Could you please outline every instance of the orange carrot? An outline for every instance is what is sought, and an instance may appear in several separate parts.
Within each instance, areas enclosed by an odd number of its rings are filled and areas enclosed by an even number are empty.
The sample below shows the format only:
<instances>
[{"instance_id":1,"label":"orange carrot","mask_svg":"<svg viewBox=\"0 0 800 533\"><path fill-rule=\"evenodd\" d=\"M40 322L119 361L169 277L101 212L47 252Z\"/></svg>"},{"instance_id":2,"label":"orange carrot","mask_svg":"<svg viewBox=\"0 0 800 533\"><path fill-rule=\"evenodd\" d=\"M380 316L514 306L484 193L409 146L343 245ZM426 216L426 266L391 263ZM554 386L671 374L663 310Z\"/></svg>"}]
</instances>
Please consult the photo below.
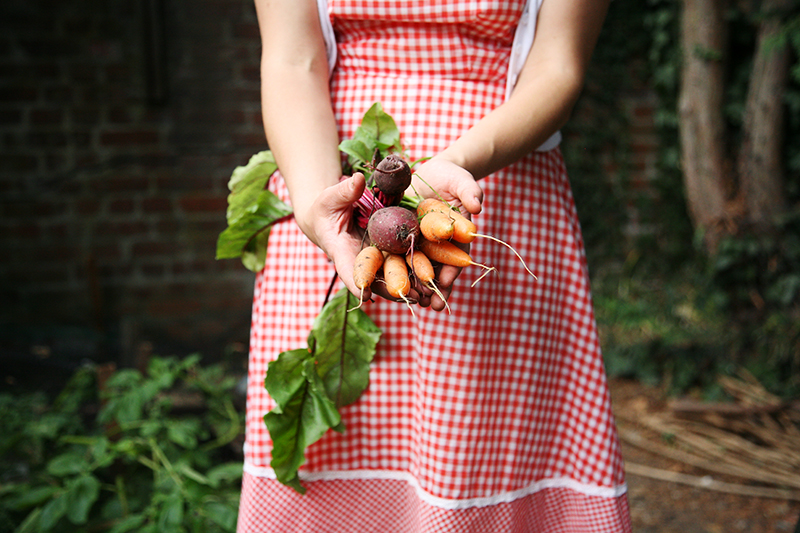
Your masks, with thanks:
<instances>
[{"instance_id":1,"label":"orange carrot","mask_svg":"<svg viewBox=\"0 0 800 533\"><path fill-rule=\"evenodd\" d=\"M425 239L421 239L419 243L419 249L430 259L439 263L463 268L475 264L469 254L460 248L448 241L440 241L438 242Z\"/></svg>"},{"instance_id":2,"label":"orange carrot","mask_svg":"<svg viewBox=\"0 0 800 533\"><path fill-rule=\"evenodd\" d=\"M435 280L435 272L430 260L421 250L411 250L405 257L407 263L411 268L412 273L419 279L419 281L429 288L442 299L449 314L450 310L447 300L436 285Z\"/></svg>"},{"instance_id":3,"label":"orange carrot","mask_svg":"<svg viewBox=\"0 0 800 533\"><path fill-rule=\"evenodd\" d=\"M356 287L363 290L369 287L374 280L377 273L384 261L384 257L381 251L376 246L366 246L356 257L354 267L354 280Z\"/></svg>"},{"instance_id":4,"label":"orange carrot","mask_svg":"<svg viewBox=\"0 0 800 533\"><path fill-rule=\"evenodd\" d=\"M356 257L354 267L354 282L356 286L361 292L359 299L359 304L356 308L362 307L363 299L363 291L372 285L378 271L384 262L384 257L381 251L375 246L369 246L361 250Z\"/></svg>"},{"instance_id":5,"label":"orange carrot","mask_svg":"<svg viewBox=\"0 0 800 533\"><path fill-rule=\"evenodd\" d=\"M447 265L462 267L473 265L483 268L485 272L473 282L473 286L487 274L496 268L484 265L474 262L469 254L449 241L442 241L436 242L425 239L420 239L419 248L430 260Z\"/></svg>"},{"instance_id":6,"label":"orange carrot","mask_svg":"<svg viewBox=\"0 0 800 533\"><path fill-rule=\"evenodd\" d=\"M454 229L454 222L452 218L446 214L438 211L432 211L423 216L420 222L420 229L424 237L433 241L444 240L448 240L453 237Z\"/></svg>"},{"instance_id":7,"label":"orange carrot","mask_svg":"<svg viewBox=\"0 0 800 533\"><path fill-rule=\"evenodd\" d=\"M405 261L402 256L395 254L391 254L386 257L384 264L384 277L387 289L390 295L396 298L404 298L409 293L411 286Z\"/></svg>"},{"instance_id":8,"label":"orange carrot","mask_svg":"<svg viewBox=\"0 0 800 533\"><path fill-rule=\"evenodd\" d=\"M477 235L477 226L469 219L463 215L456 209L435 198L429 198L421 201L417 207L417 215L423 219L426 215L432 212L436 212L446 214L453 222L453 232L451 237L458 242L466 244L472 242Z\"/></svg>"},{"instance_id":9,"label":"orange carrot","mask_svg":"<svg viewBox=\"0 0 800 533\"><path fill-rule=\"evenodd\" d=\"M511 250L520 261L525 269L534 279L538 279L534 273L530 270L521 256L511 245L495 237L488 235L477 233L477 229L476 225L457 210L450 207L443 202L434 198L429 198L421 201L418 205L417 210L418 217L423 217L428 213L432 211L445 212L449 214L453 220L453 231L452 240L461 243L467 244L472 242L476 237L480 237L489 239L499 243Z\"/></svg>"},{"instance_id":10,"label":"orange carrot","mask_svg":"<svg viewBox=\"0 0 800 533\"><path fill-rule=\"evenodd\" d=\"M383 267L384 279L388 293L392 296L403 300L414 313L407 296L411 289L411 285L405 260L402 256L395 254L389 254L385 259Z\"/></svg>"}]
</instances>

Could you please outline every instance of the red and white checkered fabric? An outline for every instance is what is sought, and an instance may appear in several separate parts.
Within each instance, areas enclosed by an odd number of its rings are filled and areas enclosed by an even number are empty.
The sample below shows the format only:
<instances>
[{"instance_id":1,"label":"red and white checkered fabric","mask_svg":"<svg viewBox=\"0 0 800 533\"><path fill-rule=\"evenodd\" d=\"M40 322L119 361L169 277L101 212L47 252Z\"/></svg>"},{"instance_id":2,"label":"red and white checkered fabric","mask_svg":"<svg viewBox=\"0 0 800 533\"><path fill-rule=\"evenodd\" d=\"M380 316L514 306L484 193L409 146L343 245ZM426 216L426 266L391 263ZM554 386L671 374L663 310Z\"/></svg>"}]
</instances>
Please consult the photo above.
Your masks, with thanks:
<instances>
[{"instance_id":1,"label":"red and white checkered fabric","mask_svg":"<svg viewBox=\"0 0 800 533\"><path fill-rule=\"evenodd\" d=\"M273 406L263 387L267 364L281 352L304 346L313 320L321 308L334 268L289 219L275 226L271 234L266 267L256 280L251 338L244 480L239 519L239 532L609 532L630 531L624 476L592 310L582 236L560 150L538 152L480 182L486 194L483 212L474 219L480 231L511 242L540 279L534 281L507 247L478 238L470 250L476 260L499 269L470 288L482 269L465 269L450 299L451 314L418 309L414 318L404 305L379 300L364 307L383 332L366 391L356 403L341 409L346 433L330 432L309 448L300 478L309 491L303 497L277 482L269 466L271 443L262 418ZM329 2L338 41L338 63L332 79L334 105L343 138L351 137L365 111L376 101L395 119L412 160L437 153L503 100L510 45L524 1L334 0ZM274 179L271 187L283 200L289 200L282 180Z\"/></svg>"}]
</instances>

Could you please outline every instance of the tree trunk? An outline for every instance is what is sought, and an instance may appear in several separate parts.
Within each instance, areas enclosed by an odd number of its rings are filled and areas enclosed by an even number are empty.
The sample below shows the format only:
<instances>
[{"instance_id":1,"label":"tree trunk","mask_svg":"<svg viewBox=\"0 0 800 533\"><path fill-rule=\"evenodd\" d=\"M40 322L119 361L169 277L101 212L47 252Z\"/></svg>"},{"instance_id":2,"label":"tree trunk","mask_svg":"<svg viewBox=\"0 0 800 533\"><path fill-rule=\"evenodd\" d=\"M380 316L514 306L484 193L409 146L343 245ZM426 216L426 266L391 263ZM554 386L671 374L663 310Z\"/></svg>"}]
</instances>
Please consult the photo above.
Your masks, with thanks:
<instances>
[{"instance_id":1,"label":"tree trunk","mask_svg":"<svg viewBox=\"0 0 800 533\"><path fill-rule=\"evenodd\" d=\"M746 220L755 231L768 232L774 228L775 218L787 208L784 197L784 177L782 165L782 151L784 114L783 97L787 82L790 63L790 54L787 46L776 47L770 42L781 29L780 10L788 6L787 0L764 0L761 8L771 16L762 21L758 29L757 44L745 109L742 144L738 162L740 193L746 209Z\"/></svg>"},{"instance_id":2,"label":"tree trunk","mask_svg":"<svg viewBox=\"0 0 800 533\"><path fill-rule=\"evenodd\" d=\"M679 114L683 172L689 213L695 228L704 232L707 249L713 252L725 227L727 201L730 195L730 172L726 150L723 110L724 84L724 56L727 45L727 27L724 17L727 6L726 0L683 0L682 31L683 64L679 100Z\"/></svg>"}]
</instances>

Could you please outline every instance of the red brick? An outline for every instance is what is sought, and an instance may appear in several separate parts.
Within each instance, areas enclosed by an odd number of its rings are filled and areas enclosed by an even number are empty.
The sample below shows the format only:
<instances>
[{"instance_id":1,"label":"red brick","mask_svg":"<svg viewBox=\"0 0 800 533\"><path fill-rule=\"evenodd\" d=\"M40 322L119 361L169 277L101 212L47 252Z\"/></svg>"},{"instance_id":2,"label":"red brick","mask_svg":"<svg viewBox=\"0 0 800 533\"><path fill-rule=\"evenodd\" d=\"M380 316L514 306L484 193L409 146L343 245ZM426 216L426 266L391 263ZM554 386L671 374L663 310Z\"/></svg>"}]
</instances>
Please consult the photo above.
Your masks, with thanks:
<instances>
[{"instance_id":1,"label":"red brick","mask_svg":"<svg viewBox=\"0 0 800 533\"><path fill-rule=\"evenodd\" d=\"M161 213L170 212L172 209L172 202L170 199L162 197L143 198L140 205L145 213Z\"/></svg>"},{"instance_id":2,"label":"red brick","mask_svg":"<svg viewBox=\"0 0 800 533\"><path fill-rule=\"evenodd\" d=\"M75 208L78 214L83 215L93 215L99 212L100 203L99 200L95 198L80 198L75 203Z\"/></svg>"},{"instance_id":3,"label":"red brick","mask_svg":"<svg viewBox=\"0 0 800 533\"><path fill-rule=\"evenodd\" d=\"M191 213L211 212L218 213L225 213L227 209L227 197L223 197L193 196L181 198L180 202L181 208L185 211Z\"/></svg>"},{"instance_id":4,"label":"red brick","mask_svg":"<svg viewBox=\"0 0 800 533\"><path fill-rule=\"evenodd\" d=\"M128 236L144 234L149 230L148 225L144 222L133 221L119 222L109 222L105 220L95 225L95 234L103 236Z\"/></svg>"},{"instance_id":5,"label":"red brick","mask_svg":"<svg viewBox=\"0 0 800 533\"><path fill-rule=\"evenodd\" d=\"M135 257L146 256L168 255L170 256L174 255L178 252L180 247L174 243L166 242L147 241L134 244L132 248L132 251Z\"/></svg>"},{"instance_id":6,"label":"red brick","mask_svg":"<svg viewBox=\"0 0 800 533\"><path fill-rule=\"evenodd\" d=\"M60 109L34 109L30 111L29 118L32 125L53 125L62 123L63 119L63 111Z\"/></svg>"},{"instance_id":7,"label":"red brick","mask_svg":"<svg viewBox=\"0 0 800 533\"><path fill-rule=\"evenodd\" d=\"M0 102L17 103L28 102L32 102L37 100L39 96L39 92L37 88L33 87L19 86L13 86L11 87L4 87L0 88Z\"/></svg>"},{"instance_id":8,"label":"red brick","mask_svg":"<svg viewBox=\"0 0 800 533\"><path fill-rule=\"evenodd\" d=\"M130 199L125 198L123 199L116 199L109 202L108 206L108 210L110 214L128 214L134 211L134 202Z\"/></svg>"},{"instance_id":9,"label":"red brick","mask_svg":"<svg viewBox=\"0 0 800 533\"><path fill-rule=\"evenodd\" d=\"M0 169L9 172L29 172L35 170L38 165L38 159L34 156L15 154L4 154L2 158L0 158Z\"/></svg>"},{"instance_id":10,"label":"red brick","mask_svg":"<svg viewBox=\"0 0 800 533\"><path fill-rule=\"evenodd\" d=\"M22 123L22 112L17 109L8 109L6 110L0 110L0 125L16 125Z\"/></svg>"},{"instance_id":11,"label":"red brick","mask_svg":"<svg viewBox=\"0 0 800 533\"><path fill-rule=\"evenodd\" d=\"M159 139L159 135L156 130L142 130L114 131L105 131L100 134L100 143L105 146L119 146L156 144Z\"/></svg>"}]
</instances>

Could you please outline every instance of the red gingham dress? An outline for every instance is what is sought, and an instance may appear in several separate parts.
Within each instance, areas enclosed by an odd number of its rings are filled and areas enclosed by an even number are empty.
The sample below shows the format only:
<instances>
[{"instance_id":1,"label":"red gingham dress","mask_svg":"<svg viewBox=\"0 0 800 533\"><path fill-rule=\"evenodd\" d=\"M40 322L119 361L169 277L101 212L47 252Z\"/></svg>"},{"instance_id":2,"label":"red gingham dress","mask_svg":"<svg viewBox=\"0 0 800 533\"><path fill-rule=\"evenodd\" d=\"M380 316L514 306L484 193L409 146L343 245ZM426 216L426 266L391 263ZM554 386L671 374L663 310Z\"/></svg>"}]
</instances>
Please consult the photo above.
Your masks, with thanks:
<instances>
[{"instance_id":1,"label":"red gingham dress","mask_svg":"<svg viewBox=\"0 0 800 533\"><path fill-rule=\"evenodd\" d=\"M244 476L238 527L239 532L581 532L630 531L624 476L594 320L582 238L561 153L558 148L535 152L516 164L480 181L485 191L484 211L474 219L480 231L509 241L539 277L534 281L508 249L486 239L476 239L470 251L474 258L499 270L470 287L482 269L464 269L449 300L452 314L417 308L414 318L405 305L381 300L363 306L383 332L370 375L370 386L357 402L341 410L346 433L330 432L306 450L307 461L301 468L301 481L308 491L302 496L277 482L269 466L271 443L262 418L274 405L263 388L267 364L282 351L304 347L313 321L320 309L335 268L289 219L276 225L271 234L266 266L257 277L252 318ZM511 45L524 0L329 0L328 8L336 31L338 60L330 82L341 138L350 138L366 110L376 101L396 120L411 160L435 155L504 99ZM284 183L275 177L270 188L288 202Z\"/></svg>"}]
</instances>

